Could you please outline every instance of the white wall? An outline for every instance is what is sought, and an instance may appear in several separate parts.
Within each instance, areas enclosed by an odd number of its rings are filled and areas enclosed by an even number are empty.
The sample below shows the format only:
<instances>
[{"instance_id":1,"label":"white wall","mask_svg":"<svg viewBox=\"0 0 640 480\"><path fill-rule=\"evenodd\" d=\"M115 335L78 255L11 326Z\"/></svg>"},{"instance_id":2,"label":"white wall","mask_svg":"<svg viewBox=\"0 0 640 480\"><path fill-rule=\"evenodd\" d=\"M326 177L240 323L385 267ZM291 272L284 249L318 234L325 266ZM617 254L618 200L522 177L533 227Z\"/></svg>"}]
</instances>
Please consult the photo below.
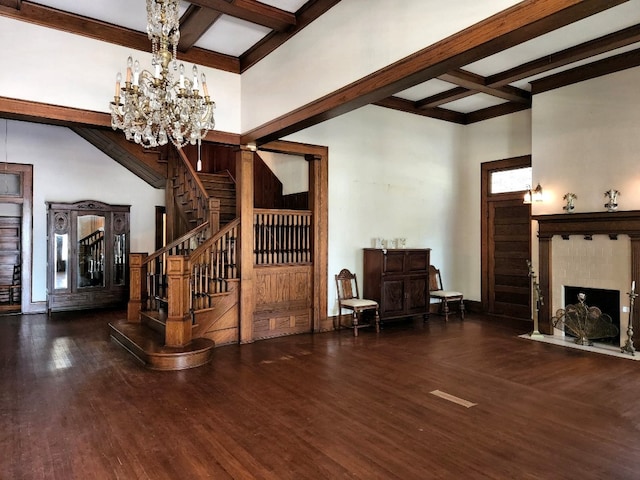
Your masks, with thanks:
<instances>
[{"instance_id":1,"label":"white wall","mask_svg":"<svg viewBox=\"0 0 640 480\"><path fill-rule=\"evenodd\" d=\"M464 150L459 162L457 171L458 179L458 199L454 213L456 220L455 228L457 233L451 245L452 265L455 278L460 280L458 289L464 292L466 297L477 300L481 298L481 163L531 154L531 111L527 110L468 125L464 129Z\"/></svg>"},{"instance_id":2,"label":"white wall","mask_svg":"<svg viewBox=\"0 0 640 480\"><path fill-rule=\"evenodd\" d=\"M640 68L634 68L536 95L533 99L532 121L533 151L532 161L534 182L540 182L544 190L545 202L532 205L533 214L563 213L564 195L569 192L577 194L575 212L606 212L604 192L613 188L621 192L618 202L620 210L640 210Z\"/></svg>"},{"instance_id":3,"label":"white wall","mask_svg":"<svg viewBox=\"0 0 640 480\"><path fill-rule=\"evenodd\" d=\"M341 268L348 268L362 278L362 248L371 247L373 237L388 239L405 237L409 248L432 248L432 262L447 272L451 270L451 240L456 235L454 213L458 189L457 167L463 127L455 124L403 113L375 106L368 106L310 128L289 137L288 140L329 146L329 176L328 315L337 314L334 276ZM460 278L450 278L452 288L456 288Z\"/></svg>"},{"instance_id":4,"label":"white wall","mask_svg":"<svg viewBox=\"0 0 640 480\"><path fill-rule=\"evenodd\" d=\"M82 200L95 200L113 204L130 205L131 252L153 252L155 248L155 206L164 205L164 190L153 188L67 128L23 122L0 120L0 161L4 162L33 165L33 247L32 302L46 301L46 269L47 255L46 248L47 234L45 202L74 202Z\"/></svg>"},{"instance_id":5,"label":"white wall","mask_svg":"<svg viewBox=\"0 0 640 480\"><path fill-rule=\"evenodd\" d=\"M442 1L438 0L405 0L400 4L387 0L343 0L272 53L242 74L242 131L247 131L321 97L428 46L517 3L515 0L493 0L486 2L471 0ZM447 21L436 21L443 18Z\"/></svg>"},{"instance_id":6,"label":"white wall","mask_svg":"<svg viewBox=\"0 0 640 480\"><path fill-rule=\"evenodd\" d=\"M116 75L119 71L124 74L128 55L138 59L143 69L151 70L151 42L147 52L141 52L116 45L0 16L0 44L7 46L0 50L0 63L5 67L0 79L0 95L11 98L27 100L101 112L109 112L109 102L113 101ZM199 70L206 74L210 93L217 106L215 118L217 130L240 134L240 75L199 66ZM191 64L185 66L190 73Z\"/></svg>"},{"instance_id":7,"label":"white wall","mask_svg":"<svg viewBox=\"0 0 640 480\"><path fill-rule=\"evenodd\" d=\"M308 192L309 188L309 167L308 163L303 156L298 155L284 154L273 152L262 151L258 153L263 161L282 183L283 189L283 195L288 195L303 192Z\"/></svg>"}]
</instances>

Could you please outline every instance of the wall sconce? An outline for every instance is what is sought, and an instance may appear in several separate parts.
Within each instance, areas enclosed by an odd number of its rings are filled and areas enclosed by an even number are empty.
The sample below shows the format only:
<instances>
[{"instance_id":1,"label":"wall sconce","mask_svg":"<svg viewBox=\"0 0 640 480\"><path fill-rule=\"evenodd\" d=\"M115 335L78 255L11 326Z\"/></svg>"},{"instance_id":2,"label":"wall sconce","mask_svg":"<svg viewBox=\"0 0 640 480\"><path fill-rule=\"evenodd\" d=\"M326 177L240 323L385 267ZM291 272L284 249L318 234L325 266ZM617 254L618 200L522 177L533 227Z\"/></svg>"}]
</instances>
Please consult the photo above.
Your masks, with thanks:
<instances>
[{"instance_id":1,"label":"wall sconce","mask_svg":"<svg viewBox=\"0 0 640 480\"><path fill-rule=\"evenodd\" d=\"M531 191L530 185L524 196L523 204L531 204L533 200L533 202L543 202L543 190L539 182L535 189Z\"/></svg>"}]
</instances>

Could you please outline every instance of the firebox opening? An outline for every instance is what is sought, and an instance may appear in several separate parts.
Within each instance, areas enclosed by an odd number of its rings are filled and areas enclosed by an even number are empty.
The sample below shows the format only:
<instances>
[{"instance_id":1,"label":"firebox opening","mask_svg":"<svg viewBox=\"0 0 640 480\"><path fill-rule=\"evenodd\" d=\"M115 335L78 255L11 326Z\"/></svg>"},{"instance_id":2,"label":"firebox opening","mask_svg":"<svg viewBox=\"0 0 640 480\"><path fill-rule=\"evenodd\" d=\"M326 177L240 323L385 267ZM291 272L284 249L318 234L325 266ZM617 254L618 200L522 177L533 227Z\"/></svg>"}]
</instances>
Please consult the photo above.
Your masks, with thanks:
<instances>
[{"instance_id":1,"label":"firebox opening","mask_svg":"<svg viewBox=\"0 0 640 480\"><path fill-rule=\"evenodd\" d=\"M591 307L598 307L602 313L610 316L614 325L620 330L620 292L616 290L589 288L574 286L564 286L564 306L579 304L578 294L583 292L586 296L585 303ZM600 339L594 339L595 342L610 344L620 346L620 333L616 337L612 337ZM565 330L565 335L573 336L570 332Z\"/></svg>"}]
</instances>

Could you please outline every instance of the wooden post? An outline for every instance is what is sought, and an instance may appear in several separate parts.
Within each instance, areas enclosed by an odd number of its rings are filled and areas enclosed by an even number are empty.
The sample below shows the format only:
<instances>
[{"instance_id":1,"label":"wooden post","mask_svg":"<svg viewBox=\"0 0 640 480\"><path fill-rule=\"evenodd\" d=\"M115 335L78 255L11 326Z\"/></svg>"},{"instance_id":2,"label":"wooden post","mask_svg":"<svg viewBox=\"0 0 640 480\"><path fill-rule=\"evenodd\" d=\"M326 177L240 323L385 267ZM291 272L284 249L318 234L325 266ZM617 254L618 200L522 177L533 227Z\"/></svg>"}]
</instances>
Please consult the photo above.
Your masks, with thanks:
<instances>
[{"instance_id":1,"label":"wooden post","mask_svg":"<svg viewBox=\"0 0 640 480\"><path fill-rule=\"evenodd\" d=\"M219 231L220 227L220 199L213 198L208 198L209 221L210 229L212 236Z\"/></svg>"},{"instance_id":2,"label":"wooden post","mask_svg":"<svg viewBox=\"0 0 640 480\"><path fill-rule=\"evenodd\" d=\"M255 306L253 249L254 243L253 220L254 186L253 152L244 146L236 153L237 191L237 215L240 219L240 240L238 261L240 270L239 325L240 343L249 343L253 341L253 321Z\"/></svg>"},{"instance_id":3,"label":"wooden post","mask_svg":"<svg viewBox=\"0 0 640 480\"><path fill-rule=\"evenodd\" d=\"M146 288L147 265L144 263L148 255L145 253L131 253L129 256L129 270L130 268L129 285L130 292L127 313L127 321L137 323L141 321L140 316L143 300L146 300L147 293Z\"/></svg>"},{"instance_id":4,"label":"wooden post","mask_svg":"<svg viewBox=\"0 0 640 480\"><path fill-rule=\"evenodd\" d=\"M313 279L312 326L314 333L322 330L321 326L327 315L327 284L328 258L326 246L328 242L327 200L328 182L328 157L325 149L325 155L310 154L304 155L309 165L309 208L312 212L311 237L312 245Z\"/></svg>"},{"instance_id":5,"label":"wooden post","mask_svg":"<svg viewBox=\"0 0 640 480\"><path fill-rule=\"evenodd\" d=\"M191 341L192 331L192 324L189 312L189 265L188 258L183 256L168 256L167 263L167 288L168 296L167 317L165 333L165 345L173 347L178 347L186 345Z\"/></svg>"},{"instance_id":6,"label":"wooden post","mask_svg":"<svg viewBox=\"0 0 640 480\"><path fill-rule=\"evenodd\" d=\"M630 234L631 254L631 280L636 282L636 286L640 281L640 235L636 234ZM633 323L632 327L636 335L640 334L640 302L634 302L632 317Z\"/></svg>"},{"instance_id":7,"label":"wooden post","mask_svg":"<svg viewBox=\"0 0 640 480\"><path fill-rule=\"evenodd\" d=\"M553 334L553 327L551 321L552 313L552 280L551 276L552 266L551 248L552 236L539 236L539 263L538 267L539 271L540 287L541 293L543 297L541 307L539 311L539 328L541 333L548 334Z\"/></svg>"}]
</instances>

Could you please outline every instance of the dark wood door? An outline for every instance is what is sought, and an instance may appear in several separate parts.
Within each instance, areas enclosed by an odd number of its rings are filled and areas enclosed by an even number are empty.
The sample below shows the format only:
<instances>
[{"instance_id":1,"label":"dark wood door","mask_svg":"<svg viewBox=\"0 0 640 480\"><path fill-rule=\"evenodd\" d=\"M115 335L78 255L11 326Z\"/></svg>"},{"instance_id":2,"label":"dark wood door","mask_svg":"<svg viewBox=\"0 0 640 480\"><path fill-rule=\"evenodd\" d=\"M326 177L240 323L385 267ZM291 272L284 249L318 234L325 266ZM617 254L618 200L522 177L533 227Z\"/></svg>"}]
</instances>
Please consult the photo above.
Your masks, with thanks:
<instances>
[{"instance_id":1,"label":"dark wood door","mask_svg":"<svg viewBox=\"0 0 640 480\"><path fill-rule=\"evenodd\" d=\"M489 202L488 215L488 313L522 319L531 319L530 290L530 281L527 260L530 259L531 237L530 205L523 204L521 199L493 199Z\"/></svg>"},{"instance_id":2,"label":"dark wood door","mask_svg":"<svg viewBox=\"0 0 640 480\"><path fill-rule=\"evenodd\" d=\"M21 268L21 217L0 217L0 310L4 311L9 310L20 310L21 298L20 299Z\"/></svg>"}]
</instances>

